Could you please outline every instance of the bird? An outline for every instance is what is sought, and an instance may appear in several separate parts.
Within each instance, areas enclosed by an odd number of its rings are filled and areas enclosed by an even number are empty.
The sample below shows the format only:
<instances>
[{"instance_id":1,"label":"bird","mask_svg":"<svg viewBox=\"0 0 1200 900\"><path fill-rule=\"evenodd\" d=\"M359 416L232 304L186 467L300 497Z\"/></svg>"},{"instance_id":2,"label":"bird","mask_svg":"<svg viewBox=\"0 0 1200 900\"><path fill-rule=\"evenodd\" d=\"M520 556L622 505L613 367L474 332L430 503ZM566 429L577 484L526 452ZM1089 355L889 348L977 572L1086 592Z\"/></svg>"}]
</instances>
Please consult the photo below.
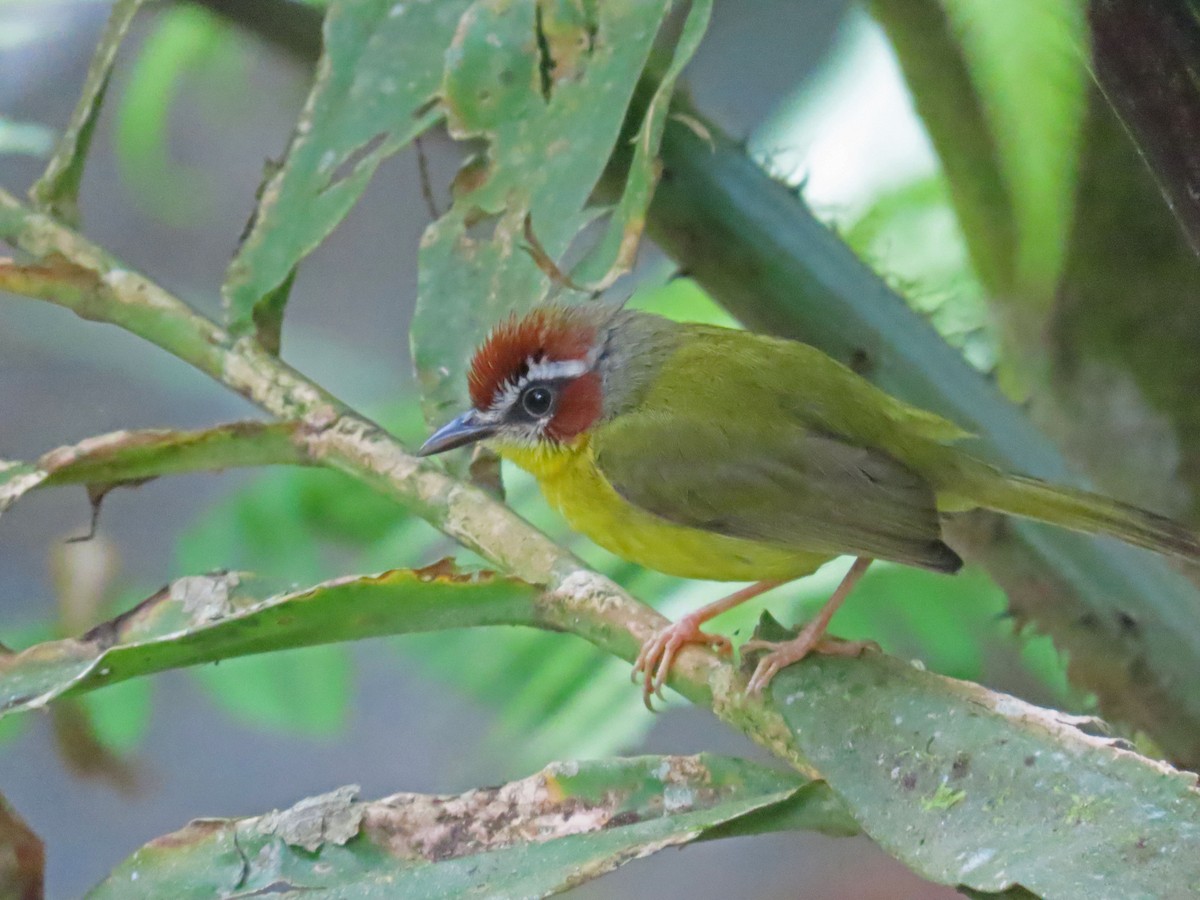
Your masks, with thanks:
<instances>
[{"instance_id":1,"label":"bird","mask_svg":"<svg viewBox=\"0 0 1200 900\"><path fill-rule=\"evenodd\" d=\"M827 636L829 621L874 559L953 574L964 562L942 537L945 514L980 508L1121 540L1171 556L1200 559L1200 538L1169 518L1099 495L1000 470L959 446L971 434L942 416L905 404L810 344L731 328L681 322L599 300L573 305L549 302L499 322L474 352L467 377L471 407L433 433L416 452L425 457L482 441L537 480L548 503L559 510L572 528L627 561L682 578L752 583L663 627L643 644L632 669L648 708L662 692L678 653L690 643L731 654L730 639L701 629L710 618L784 583L804 577L835 557L853 555L854 563L818 614L789 641L746 641L742 651L763 651L746 688L751 695L762 694L778 671L813 652L857 656L867 644Z\"/></svg>"}]
</instances>

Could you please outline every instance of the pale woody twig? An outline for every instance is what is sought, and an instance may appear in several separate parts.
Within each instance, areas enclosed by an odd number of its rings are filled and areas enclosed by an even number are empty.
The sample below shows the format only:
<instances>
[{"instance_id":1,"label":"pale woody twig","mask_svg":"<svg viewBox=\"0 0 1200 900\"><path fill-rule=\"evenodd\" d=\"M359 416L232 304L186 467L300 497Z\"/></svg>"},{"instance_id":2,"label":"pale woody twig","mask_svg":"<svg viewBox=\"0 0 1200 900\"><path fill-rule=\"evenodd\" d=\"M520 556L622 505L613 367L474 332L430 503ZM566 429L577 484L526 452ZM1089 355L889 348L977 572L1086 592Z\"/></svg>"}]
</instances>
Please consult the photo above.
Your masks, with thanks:
<instances>
[{"instance_id":1,"label":"pale woody twig","mask_svg":"<svg viewBox=\"0 0 1200 900\"><path fill-rule=\"evenodd\" d=\"M544 587L542 619L546 626L572 632L610 653L632 660L640 644L667 622L663 617L581 563L502 504L408 453L395 439L248 338L236 339L155 283L130 270L77 233L45 215L30 211L0 188L0 237L39 259L37 267L0 266L0 289L43 299L69 309L90 320L117 324L189 363L280 419L302 422L300 442L312 461L344 472L396 499L452 538L515 576ZM745 697L745 678L730 664L701 648L687 648L680 656L669 683L690 700L711 706L717 715L805 773L812 775L783 719L769 704Z\"/></svg>"}]
</instances>

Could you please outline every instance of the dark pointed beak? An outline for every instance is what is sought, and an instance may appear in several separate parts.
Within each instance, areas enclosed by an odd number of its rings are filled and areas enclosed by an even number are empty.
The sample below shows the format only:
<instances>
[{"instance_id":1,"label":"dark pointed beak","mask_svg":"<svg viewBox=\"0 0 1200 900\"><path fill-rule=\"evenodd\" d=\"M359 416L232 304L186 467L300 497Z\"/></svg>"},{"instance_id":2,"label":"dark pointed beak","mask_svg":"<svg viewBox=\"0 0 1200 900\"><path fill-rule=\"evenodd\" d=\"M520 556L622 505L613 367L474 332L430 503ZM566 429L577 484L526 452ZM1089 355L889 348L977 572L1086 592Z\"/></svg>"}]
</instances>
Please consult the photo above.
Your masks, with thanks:
<instances>
[{"instance_id":1,"label":"dark pointed beak","mask_svg":"<svg viewBox=\"0 0 1200 900\"><path fill-rule=\"evenodd\" d=\"M422 457L434 455L479 441L493 435L497 429L495 425L477 422L475 410L469 410L437 430L417 451L416 455Z\"/></svg>"}]
</instances>

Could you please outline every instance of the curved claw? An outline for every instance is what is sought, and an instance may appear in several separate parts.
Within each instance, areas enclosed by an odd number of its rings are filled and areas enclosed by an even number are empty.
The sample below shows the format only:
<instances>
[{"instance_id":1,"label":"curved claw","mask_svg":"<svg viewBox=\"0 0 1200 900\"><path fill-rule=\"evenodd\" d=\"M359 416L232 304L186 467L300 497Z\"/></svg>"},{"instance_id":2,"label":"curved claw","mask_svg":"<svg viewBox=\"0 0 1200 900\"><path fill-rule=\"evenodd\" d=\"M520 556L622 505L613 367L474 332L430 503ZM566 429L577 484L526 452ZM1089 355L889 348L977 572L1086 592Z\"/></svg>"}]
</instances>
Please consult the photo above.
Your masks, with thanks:
<instances>
[{"instance_id":1,"label":"curved claw","mask_svg":"<svg viewBox=\"0 0 1200 900\"><path fill-rule=\"evenodd\" d=\"M770 650L758 662L747 687L747 693L758 697L779 671L813 653L832 656L857 656L869 649L879 651L879 645L871 640L849 641L834 637L820 636L806 628L793 641L775 642L760 640L749 640L742 645L742 652L757 650Z\"/></svg>"},{"instance_id":2,"label":"curved claw","mask_svg":"<svg viewBox=\"0 0 1200 900\"><path fill-rule=\"evenodd\" d=\"M655 695L665 700L663 690L673 664L680 651L688 644L703 644L724 655L732 655L732 644L726 636L706 633L700 629L701 618L689 615L659 631L644 643L633 666L631 680L635 683L642 681L643 702L650 711L655 711L651 700Z\"/></svg>"}]
</instances>

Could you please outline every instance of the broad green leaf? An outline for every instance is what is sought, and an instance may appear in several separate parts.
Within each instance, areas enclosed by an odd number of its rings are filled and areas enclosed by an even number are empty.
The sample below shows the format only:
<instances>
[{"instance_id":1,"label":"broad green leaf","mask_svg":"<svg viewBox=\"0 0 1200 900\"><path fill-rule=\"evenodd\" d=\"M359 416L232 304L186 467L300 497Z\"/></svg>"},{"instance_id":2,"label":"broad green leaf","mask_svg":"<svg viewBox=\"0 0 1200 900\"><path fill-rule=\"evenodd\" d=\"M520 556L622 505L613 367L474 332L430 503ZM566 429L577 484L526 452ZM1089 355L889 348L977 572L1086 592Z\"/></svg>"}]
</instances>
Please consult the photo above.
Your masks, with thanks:
<instances>
[{"instance_id":1,"label":"broad green leaf","mask_svg":"<svg viewBox=\"0 0 1200 900\"><path fill-rule=\"evenodd\" d=\"M293 422L271 423L245 421L192 431L153 429L114 432L51 451L39 459L37 465L47 472L45 486L85 483L112 483L195 471L278 464L304 465L310 462L298 444L302 425Z\"/></svg>"},{"instance_id":2,"label":"broad green leaf","mask_svg":"<svg viewBox=\"0 0 1200 900\"><path fill-rule=\"evenodd\" d=\"M581 228L596 216L584 208L612 152L634 91L667 8L668 2L544 3L479 0L464 19L447 54L443 99L450 133L459 140L485 140L487 153L472 160L458 175L453 207L425 231L419 258L419 298L410 335L428 419L438 421L465 404L465 370L469 356L488 328L510 311L528 309L546 296L554 285L526 249L526 224L549 259L558 261ZM648 150L654 150L655 129L652 122L646 135ZM693 19L687 40L694 40L696 27ZM617 217L629 221L632 208Z\"/></svg>"},{"instance_id":3,"label":"broad green leaf","mask_svg":"<svg viewBox=\"0 0 1200 900\"><path fill-rule=\"evenodd\" d=\"M754 832L763 828L814 828L834 834L854 834L854 824L822 784L734 759L703 755L695 757L652 757L559 763L523 780L453 796L398 794L373 802L358 802L356 785L304 800L289 809L251 818L199 820L140 849L88 895L92 898L243 896L263 891L319 891L362 897L436 898L473 896L544 897L570 888L656 851L711 836Z\"/></svg>"},{"instance_id":4,"label":"broad green leaf","mask_svg":"<svg viewBox=\"0 0 1200 900\"><path fill-rule=\"evenodd\" d=\"M113 432L49 451L33 464L0 461L0 514L25 493L35 488L72 484L87 484L95 497L115 485L138 482L161 475L244 466L279 464L303 465L310 462L295 441L298 426L293 423L240 422L197 431L146 430Z\"/></svg>"},{"instance_id":5,"label":"broad green leaf","mask_svg":"<svg viewBox=\"0 0 1200 900\"><path fill-rule=\"evenodd\" d=\"M283 164L264 186L253 223L227 273L223 290L230 328L241 335L255 330L254 308L285 281L301 259L334 229L359 197L377 166L437 121L443 114L433 102L442 80L443 59L469 0L440 0L436 2L396 2L392 0L333 0L324 21L324 51L309 98L298 122ZM272 321L256 323L270 333L277 331L282 308L277 303Z\"/></svg>"},{"instance_id":6,"label":"broad green leaf","mask_svg":"<svg viewBox=\"0 0 1200 900\"><path fill-rule=\"evenodd\" d=\"M114 6L107 25L94 53L80 98L68 124L43 175L30 189L30 196L35 206L72 225L78 220L77 197L92 136L120 44L143 0L118 0Z\"/></svg>"},{"instance_id":7,"label":"broad green leaf","mask_svg":"<svg viewBox=\"0 0 1200 900\"><path fill-rule=\"evenodd\" d=\"M844 639L876 641L886 653L905 659L914 659L929 670L944 675L993 685L998 674L1009 685L1024 671L1036 679L1041 688L1036 698L1077 713L1095 708L1066 682L1066 665L1049 640L1029 633L1016 634L1003 591L982 571L970 566L954 577L893 564L876 562L831 622L830 632ZM811 620L841 581L849 561L847 557L792 585L783 586L712 620L712 629L734 638L735 645L751 635L763 608L782 621L799 623ZM704 599L716 599L722 591Z\"/></svg>"},{"instance_id":8,"label":"broad green leaf","mask_svg":"<svg viewBox=\"0 0 1200 900\"><path fill-rule=\"evenodd\" d=\"M536 618L533 606L538 590L523 582L486 573L464 574L445 561L421 570L395 570L378 575L336 579L305 589L277 589L237 572L179 578L123 615L95 627L83 637L40 644L0 658L0 714L40 707L57 698L158 671L255 653L415 631L470 625L532 623Z\"/></svg>"},{"instance_id":9,"label":"broad green leaf","mask_svg":"<svg viewBox=\"0 0 1200 900\"><path fill-rule=\"evenodd\" d=\"M1200 798L1196 776L1135 754L1125 742L1098 736L1105 723L1085 717L1073 717L918 669L895 659L870 652L859 659L812 658L782 671L771 684L771 698L793 731L801 749L871 838L919 874L941 884L966 886L979 891L1001 891L1017 885L1044 897L1104 896L1129 897L1191 896L1200 884L1200 856L1180 851L1200 840ZM779 629L766 621L763 631L777 638Z\"/></svg>"}]
</instances>

